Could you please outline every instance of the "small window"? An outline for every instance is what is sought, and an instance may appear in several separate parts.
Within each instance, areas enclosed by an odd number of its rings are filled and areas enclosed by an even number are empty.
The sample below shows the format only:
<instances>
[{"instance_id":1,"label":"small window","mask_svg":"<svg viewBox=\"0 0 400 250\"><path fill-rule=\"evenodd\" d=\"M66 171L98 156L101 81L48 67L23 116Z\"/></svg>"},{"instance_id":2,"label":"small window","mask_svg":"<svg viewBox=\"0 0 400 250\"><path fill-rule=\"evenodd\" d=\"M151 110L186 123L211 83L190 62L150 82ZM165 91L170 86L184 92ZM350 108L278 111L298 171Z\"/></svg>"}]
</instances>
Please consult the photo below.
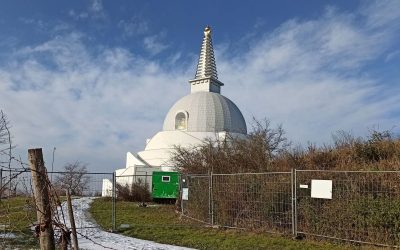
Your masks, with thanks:
<instances>
[{"instance_id":1,"label":"small window","mask_svg":"<svg viewBox=\"0 0 400 250\"><path fill-rule=\"evenodd\" d=\"M175 129L178 130L186 130L187 128L187 118L185 113L184 112L181 112L177 113L175 120Z\"/></svg>"},{"instance_id":2,"label":"small window","mask_svg":"<svg viewBox=\"0 0 400 250\"><path fill-rule=\"evenodd\" d=\"M170 182L170 176L162 176L162 182Z\"/></svg>"}]
</instances>

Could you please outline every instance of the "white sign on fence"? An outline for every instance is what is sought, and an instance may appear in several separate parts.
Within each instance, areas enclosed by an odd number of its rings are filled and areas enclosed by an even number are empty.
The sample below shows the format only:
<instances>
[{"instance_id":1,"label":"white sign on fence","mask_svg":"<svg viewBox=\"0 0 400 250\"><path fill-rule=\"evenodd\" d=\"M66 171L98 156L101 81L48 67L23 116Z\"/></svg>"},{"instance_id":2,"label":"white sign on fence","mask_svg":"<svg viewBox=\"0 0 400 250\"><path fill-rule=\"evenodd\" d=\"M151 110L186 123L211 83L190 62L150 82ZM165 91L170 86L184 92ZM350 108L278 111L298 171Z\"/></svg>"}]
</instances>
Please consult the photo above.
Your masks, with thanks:
<instances>
[{"instance_id":1,"label":"white sign on fence","mask_svg":"<svg viewBox=\"0 0 400 250\"><path fill-rule=\"evenodd\" d=\"M313 198L328 199L332 199L332 180L311 180L311 197Z\"/></svg>"},{"instance_id":2,"label":"white sign on fence","mask_svg":"<svg viewBox=\"0 0 400 250\"><path fill-rule=\"evenodd\" d=\"M182 200L188 200L188 188L182 188Z\"/></svg>"}]
</instances>

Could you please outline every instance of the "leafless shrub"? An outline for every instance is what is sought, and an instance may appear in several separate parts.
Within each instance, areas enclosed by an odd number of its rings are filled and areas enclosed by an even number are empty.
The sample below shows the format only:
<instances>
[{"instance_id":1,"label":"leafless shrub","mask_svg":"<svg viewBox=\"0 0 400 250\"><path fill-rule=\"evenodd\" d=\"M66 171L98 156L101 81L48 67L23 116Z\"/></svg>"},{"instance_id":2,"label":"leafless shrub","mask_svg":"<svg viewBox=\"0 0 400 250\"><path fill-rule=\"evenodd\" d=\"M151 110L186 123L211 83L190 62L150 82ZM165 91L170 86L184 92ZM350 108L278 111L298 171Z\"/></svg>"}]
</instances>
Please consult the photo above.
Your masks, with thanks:
<instances>
[{"instance_id":1,"label":"leafless shrub","mask_svg":"<svg viewBox=\"0 0 400 250\"><path fill-rule=\"evenodd\" d=\"M12 155L12 151L13 147L11 139L10 127L10 123L5 113L1 110L0 111L0 167L5 167L9 168L11 167Z\"/></svg>"},{"instance_id":2,"label":"leafless shrub","mask_svg":"<svg viewBox=\"0 0 400 250\"><path fill-rule=\"evenodd\" d=\"M275 170L273 162L275 158L284 153L288 148L290 144L285 136L285 132L280 124L275 128L271 128L270 122L265 119L261 121L254 119L252 130L246 138L238 138L231 137L224 140L205 140L203 144L199 146L191 148L186 148L177 146L173 156L173 160L180 171L188 173L205 174L211 171L215 173L261 172Z\"/></svg>"},{"instance_id":3,"label":"leafless shrub","mask_svg":"<svg viewBox=\"0 0 400 250\"><path fill-rule=\"evenodd\" d=\"M198 147L190 148L177 147L174 157L175 162L181 172L187 175L187 180L190 190L190 200L184 204L185 208L184 212L187 216L218 225L251 228L255 229L282 232L290 231L291 219L291 186L290 175L282 176L273 175L274 179L269 180L262 173L267 175L271 172L287 172L293 169L330 170L400 170L400 139L390 131L373 130L364 138L354 136L349 132L340 131L333 135L333 143L319 146L310 142L305 148L298 145L291 147L285 137L281 126L272 129L268 121L256 122L246 140L233 138L223 141L208 140ZM303 230L326 235L338 235L342 238L375 242L385 242L389 244L398 244L400 228L398 216L400 212L398 186L399 174L368 172L351 174L347 173L327 172L313 172L313 179L333 179L336 175L340 175L336 182L336 190L342 190L341 198L335 202L321 202L321 206L316 207L315 201L306 195L298 202L298 207L302 212L300 219ZM310 181L306 173L296 179L300 183L306 183ZM348 232L331 226L340 221L342 228L352 228ZM259 174L238 174L236 173L261 173Z\"/></svg>"},{"instance_id":4,"label":"leafless shrub","mask_svg":"<svg viewBox=\"0 0 400 250\"><path fill-rule=\"evenodd\" d=\"M138 181L130 185L128 184L123 185L119 184L116 185L116 190L118 199L125 201L146 202L151 201L151 195L149 191L149 187L147 183L145 183L140 179L138 179Z\"/></svg>"},{"instance_id":5,"label":"leafless shrub","mask_svg":"<svg viewBox=\"0 0 400 250\"><path fill-rule=\"evenodd\" d=\"M81 196L88 188L89 178L90 178L87 174L87 165L77 161L73 163L69 163L64 166L63 173L56 178L56 182L58 186L57 189L69 189L72 195L76 195Z\"/></svg>"}]
</instances>

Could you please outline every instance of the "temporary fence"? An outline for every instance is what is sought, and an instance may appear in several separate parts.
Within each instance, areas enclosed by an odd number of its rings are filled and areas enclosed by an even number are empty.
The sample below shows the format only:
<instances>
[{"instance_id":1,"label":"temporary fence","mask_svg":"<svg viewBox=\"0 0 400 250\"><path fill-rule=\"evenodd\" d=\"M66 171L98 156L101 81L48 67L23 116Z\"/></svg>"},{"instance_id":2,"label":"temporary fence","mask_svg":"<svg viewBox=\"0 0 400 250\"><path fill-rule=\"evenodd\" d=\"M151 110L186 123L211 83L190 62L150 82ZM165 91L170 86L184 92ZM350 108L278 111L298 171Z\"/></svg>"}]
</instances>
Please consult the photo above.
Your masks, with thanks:
<instances>
[{"instance_id":1,"label":"temporary fence","mask_svg":"<svg viewBox=\"0 0 400 250\"><path fill-rule=\"evenodd\" d=\"M297 236L318 237L387 246L400 246L400 171L336 171L314 170L294 170L289 172L247 173L227 174L187 175L181 176L181 207L183 215L208 224L231 228L248 229ZM106 202L89 211L95 216L105 218L107 229L116 230L116 220L119 212L126 213L116 209L116 198L127 192L129 197L140 195L134 200L148 201L152 185L151 174L124 176L117 176L113 173L95 173L49 172L48 177L54 192L62 197L65 193L65 183L74 179L77 183L69 183L75 187L72 192L75 196L86 197L92 201L92 197L108 197L113 202ZM0 198L1 202L0 221L0 230L4 232L19 228L20 221L13 220L18 213L24 213L27 221L35 222L35 209L26 202L12 209L8 204L12 197L32 199L32 185L30 170L0 169ZM99 227L96 223L82 224L77 221L78 234L90 236L90 228ZM87 213L88 204L74 203L75 214ZM133 193L133 185L140 187Z\"/></svg>"},{"instance_id":2,"label":"temporary fence","mask_svg":"<svg viewBox=\"0 0 400 250\"><path fill-rule=\"evenodd\" d=\"M146 173L142 175L133 175L115 176L115 185L111 186L113 187L115 186L116 197L121 200L127 202L134 201L143 203L151 201L152 175ZM120 206L118 210L116 210L116 217L127 213L127 209L129 213L129 206Z\"/></svg>"},{"instance_id":3,"label":"temporary fence","mask_svg":"<svg viewBox=\"0 0 400 250\"><path fill-rule=\"evenodd\" d=\"M141 187L145 187L149 192L151 191L152 181L152 177L151 173L147 174L146 172L145 174L135 175L120 175L122 176L117 175L115 176L116 180L116 184L117 190L119 186L121 188L125 187L132 188L132 185L135 184Z\"/></svg>"},{"instance_id":4,"label":"temporary fence","mask_svg":"<svg viewBox=\"0 0 400 250\"><path fill-rule=\"evenodd\" d=\"M212 219L213 218L211 204L212 206L212 200L210 196L211 183L210 176L206 175L189 175L182 177L182 194L186 192L185 190L189 191L187 198L182 197L181 208L182 206L182 213L190 218L204 222L209 224L213 224Z\"/></svg>"},{"instance_id":5,"label":"temporary fence","mask_svg":"<svg viewBox=\"0 0 400 250\"><path fill-rule=\"evenodd\" d=\"M295 233L323 237L362 243L370 243L382 245L400 246L400 171L330 171L308 170L299 170L295 172L296 188L296 224Z\"/></svg>"},{"instance_id":6,"label":"temporary fence","mask_svg":"<svg viewBox=\"0 0 400 250\"><path fill-rule=\"evenodd\" d=\"M183 215L213 225L236 228L255 229L261 231L285 234L291 234L297 236L323 237L332 239L386 246L400 246L400 171L335 171L313 170L294 170L290 172L249 173L233 174L186 175L182 177L183 182L182 211Z\"/></svg>"}]
</instances>

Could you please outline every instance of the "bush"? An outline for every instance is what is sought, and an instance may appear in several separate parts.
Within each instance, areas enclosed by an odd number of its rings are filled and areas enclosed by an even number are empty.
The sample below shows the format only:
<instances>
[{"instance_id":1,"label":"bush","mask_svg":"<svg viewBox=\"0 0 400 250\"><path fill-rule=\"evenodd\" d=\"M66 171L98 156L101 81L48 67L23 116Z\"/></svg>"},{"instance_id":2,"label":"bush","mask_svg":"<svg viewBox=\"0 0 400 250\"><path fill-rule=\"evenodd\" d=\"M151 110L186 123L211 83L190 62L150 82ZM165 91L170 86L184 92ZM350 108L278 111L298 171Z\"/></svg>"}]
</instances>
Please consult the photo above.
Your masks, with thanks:
<instances>
[{"instance_id":1,"label":"bush","mask_svg":"<svg viewBox=\"0 0 400 250\"><path fill-rule=\"evenodd\" d=\"M258 121L254 119L254 124L251 131L246 138L230 138L220 141L206 140L202 145L191 148L176 147L173 158L174 164L181 172L195 174L206 174L211 171L214 173L231 173L277 171L277 166L274 162L280 155L285 153L290 144L285 136L285 132L280 124L275 128L271 128L269 120Z\"/></svg>"},{"instance_id":2,"label":"bush","mask_svg":"<svg viewBox=\"0 0 400 250\"><path fill-rule=\"evenodd\" d=\"M300 231L348 239L383 243L393 245L400 243L400 209L399 174L367 172L373 170L400 170L400 140L389 131L372 131L365 138L355 137L348 133L340 131L334 136L334 144L318 146L310 143L305 149L299 146L291 147L281 126L271 129L269 121L257 122L246 139L231 138L223 141L206 140L202 145L192 148L177 148L174 157L175 164L181 172L188 175L188 184L190 188L190 201L185 203L185 215L205 221L228 227L239 227L287 233L291 225L291 184L290 175L271 175L270 180L267 172L287 172L292 169L305 170L337 170L339 171L303 172L296 177L297 183L309 183L312 179L331 180L336 178L334 185L334 202L327 200L311 199L309 189L297 189L298 226ZM210 190L209 173L213 173L212 185ZM265 173L256 175L234 173ZM364 174L358 174L356 170L365 170ZM212 204L208 201L212 196ZM208 210L212 207L212 213Z\"/></svg>"},{"instance_id":3,"label":"bush","mask_svg":"<svg viewBox=\"0 0 400 250\"><path fill-rule=\"evenodd\" d=\"M151 201L151 195L149 190L149 186L147 183L143 183L143 182L140 178L137 183L133 183L130 185L127 184L123 185L117 184L116 186L117 198L120 200L126 201L145 202Z\"/></svg>"}]
</instances>

